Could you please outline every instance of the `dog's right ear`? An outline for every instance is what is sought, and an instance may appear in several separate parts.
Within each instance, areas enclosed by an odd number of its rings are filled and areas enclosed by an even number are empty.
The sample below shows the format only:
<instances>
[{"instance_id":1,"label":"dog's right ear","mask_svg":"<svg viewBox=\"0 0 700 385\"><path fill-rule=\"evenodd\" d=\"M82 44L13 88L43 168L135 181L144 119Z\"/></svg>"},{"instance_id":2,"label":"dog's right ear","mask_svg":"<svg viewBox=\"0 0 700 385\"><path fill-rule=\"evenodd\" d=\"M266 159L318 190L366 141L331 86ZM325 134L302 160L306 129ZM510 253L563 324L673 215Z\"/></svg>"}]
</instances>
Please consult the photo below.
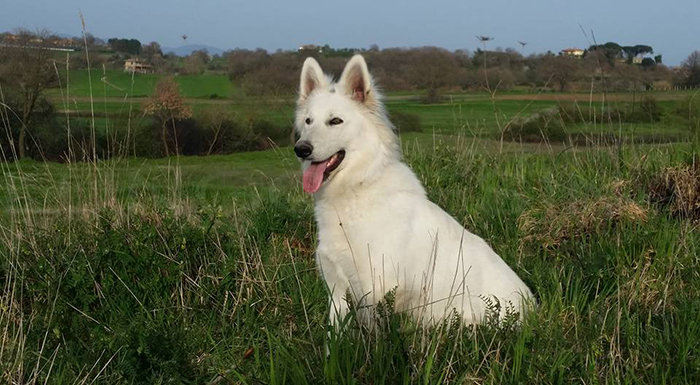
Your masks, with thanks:
<instances>
[{"instance_id":1,"label":"dog's right ear","mask_svg":"<svg viewBox=\"0 0 700 385\"><path fill-rule=\"evenodd\" d=\"M302 101L306 99L314 90L320 87L324 87L328 85L326 77L317 61L314 58L310 57L305 60L302 68L299 92L299 100Z\"/></svg>"}]
</instances>

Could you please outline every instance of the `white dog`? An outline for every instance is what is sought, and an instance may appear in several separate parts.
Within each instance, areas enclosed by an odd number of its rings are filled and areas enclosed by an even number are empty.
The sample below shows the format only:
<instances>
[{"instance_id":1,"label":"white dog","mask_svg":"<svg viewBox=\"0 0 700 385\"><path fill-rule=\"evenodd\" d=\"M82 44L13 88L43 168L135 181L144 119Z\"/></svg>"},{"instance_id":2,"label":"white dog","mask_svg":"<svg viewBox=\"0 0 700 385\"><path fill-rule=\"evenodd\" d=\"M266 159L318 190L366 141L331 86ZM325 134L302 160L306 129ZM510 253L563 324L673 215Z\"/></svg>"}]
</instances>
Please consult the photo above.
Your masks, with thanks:
<instances>
[{"instance_id":1,"label":"white dog","mask_svg":"<svg viewBox=\"0 0 700 385\"><path fill-rule=\"evenodd\" d=\"M395 310L409 312L420 321L435 322L443 319L455 310L469 323L480 323L487 310L486 302L497 298L503 310L508 307L522 314L532 294L526 285L482 239L466 230L453 218L427 199L425 190L413 172L401 160L401 151L394 128L389 120L362 56L356 55L347 64L338 82L324 75L318 63L309 57L303 65L295 125L300 138L293 149L303 164L303 189L315 197L315 213L318 229L317 265L330 290L330 322L334 325L349 312L345 293L350 293L359 308L372 308L387 292L395 290Z\"/></svg>"}]
</instances>

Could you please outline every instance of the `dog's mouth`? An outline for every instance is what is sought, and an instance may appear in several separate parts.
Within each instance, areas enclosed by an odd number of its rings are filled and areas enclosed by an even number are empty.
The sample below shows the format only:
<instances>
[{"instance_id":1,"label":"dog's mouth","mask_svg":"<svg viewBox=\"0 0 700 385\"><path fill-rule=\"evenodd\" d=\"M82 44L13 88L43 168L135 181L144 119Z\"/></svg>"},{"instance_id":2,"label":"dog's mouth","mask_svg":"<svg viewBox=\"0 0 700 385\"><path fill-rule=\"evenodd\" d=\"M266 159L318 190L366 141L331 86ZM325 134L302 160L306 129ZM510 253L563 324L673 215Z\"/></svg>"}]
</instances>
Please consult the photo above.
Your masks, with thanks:
<instances>
[{"instance_id":1,"label":"dog's mouth","mask_svg":"<svg viewBox=\"0 0 700 385\"><path fill-rule=\"evenodd\" d=\"M312 162L310 166L303 172L303 187L305 192L310 193L315 193L319 189L323 182L327 180L332 172L337 169L343 160L345 155L345 151L341 150L322 162Z\"/></svg>"}]
</instances>

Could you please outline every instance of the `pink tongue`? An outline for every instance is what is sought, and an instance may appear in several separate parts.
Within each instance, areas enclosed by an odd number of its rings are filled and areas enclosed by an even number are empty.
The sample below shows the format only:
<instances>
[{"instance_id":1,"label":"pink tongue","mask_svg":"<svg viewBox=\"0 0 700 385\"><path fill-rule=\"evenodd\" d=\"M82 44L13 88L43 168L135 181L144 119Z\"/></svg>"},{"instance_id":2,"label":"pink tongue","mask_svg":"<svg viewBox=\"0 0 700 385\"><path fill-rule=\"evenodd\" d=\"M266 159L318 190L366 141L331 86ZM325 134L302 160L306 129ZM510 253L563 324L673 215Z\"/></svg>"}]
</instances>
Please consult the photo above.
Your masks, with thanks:
<instances>
[{"instance_id":1,"label":"pink tongue","mask_svg":"<svg viewBox=\"0 0 700 385\"><path fill-rule=\"evenodd\" d=\"M303 188L305 192L310 193L315 193L320 187L323 181L323 176L325 171L327 167L327 160L322 162L312 163L306 170L303 174Z\"/></svg>"}]
</instances>

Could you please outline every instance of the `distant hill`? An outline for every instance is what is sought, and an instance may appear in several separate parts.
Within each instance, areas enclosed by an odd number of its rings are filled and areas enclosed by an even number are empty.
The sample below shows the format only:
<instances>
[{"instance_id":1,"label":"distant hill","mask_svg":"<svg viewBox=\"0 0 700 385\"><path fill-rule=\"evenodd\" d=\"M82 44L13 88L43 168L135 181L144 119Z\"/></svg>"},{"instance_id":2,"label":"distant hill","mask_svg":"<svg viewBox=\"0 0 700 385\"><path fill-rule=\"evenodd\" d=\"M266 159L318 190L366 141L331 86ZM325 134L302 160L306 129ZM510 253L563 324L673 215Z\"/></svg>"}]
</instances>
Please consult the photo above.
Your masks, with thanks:
<instances>
[{"instance_id":1,"label":"distant hill","mask_svg":"<svg viewBox=\"0 0 700 385\"><path fill-rule=\"evenodd\" d=\"M225 51L216 47L206 45L198 44L190 44L175 48L171 47L161 47L163 53L169 53L173 52L178 56L186 56L190 54L194 51L203 49L207 50L210 55L216 55L221 54Z\"/></svg>"},{"instance_id":2,"label":"distant hill","mask_svg":"<svg viewBox=\"0 0 700 385\"><path fill-rule=\"evenodd\" d=\"M173 53L178 56L186 56L190 55L194 51L204 49L211 55L218 55L223 54L224 50L217 47L201 44L189 44L178 47L170 47L162 46L161 49L164 54ZM76 38L81 39L83 38L79 35L77 36L69 34L61 33L56 33L55 35L61 38L70 39ZM105 42L108 39L99 39ZM142 44L147 44L147 42L143 41Z\"/></svg>"},{"instance_id":3,"label":"distant hill","mask_svg":"<svg viewBox=\"0 0 700 385\"><path fill-rule=\"evenodd\" d=\"M68 34L58 33L55 35L60 38L68 39L77 38L77 36Z\"/></svg>"}]
</instances>

